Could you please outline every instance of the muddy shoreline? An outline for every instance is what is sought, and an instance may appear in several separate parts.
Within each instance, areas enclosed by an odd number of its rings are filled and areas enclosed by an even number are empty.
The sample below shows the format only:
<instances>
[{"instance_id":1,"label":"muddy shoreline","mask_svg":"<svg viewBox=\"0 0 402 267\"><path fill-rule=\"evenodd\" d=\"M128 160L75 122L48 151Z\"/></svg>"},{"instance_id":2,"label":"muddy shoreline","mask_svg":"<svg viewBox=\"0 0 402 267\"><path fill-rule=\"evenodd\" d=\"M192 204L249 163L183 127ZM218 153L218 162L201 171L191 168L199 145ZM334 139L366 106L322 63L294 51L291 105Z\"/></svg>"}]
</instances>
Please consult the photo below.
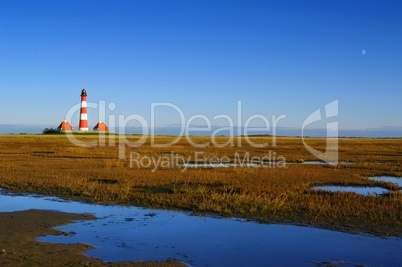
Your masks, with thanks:
<instances>
[{"instance_id":1,"label":"muddy shoreline","mask_svg":"<svg viewBox=\"0 0 402 267\"><path fill-rule=\"evenodd\" d=\"M0 231L0 266L186 266L178 262L171 261L167 262L130 262L108 263L92 258L86 256L82 253L92 248L89 244L59 244L39 242L35 240L39 236L53 234L75 234L73 233L64 233L53 228L56 226L64 225L79 220L92 220L96 217L86 214L76 214L53 211L35 210L25 210L27 211L7 212L0 212L0 219L1 224Z\"/></svg>"}]
</instances>

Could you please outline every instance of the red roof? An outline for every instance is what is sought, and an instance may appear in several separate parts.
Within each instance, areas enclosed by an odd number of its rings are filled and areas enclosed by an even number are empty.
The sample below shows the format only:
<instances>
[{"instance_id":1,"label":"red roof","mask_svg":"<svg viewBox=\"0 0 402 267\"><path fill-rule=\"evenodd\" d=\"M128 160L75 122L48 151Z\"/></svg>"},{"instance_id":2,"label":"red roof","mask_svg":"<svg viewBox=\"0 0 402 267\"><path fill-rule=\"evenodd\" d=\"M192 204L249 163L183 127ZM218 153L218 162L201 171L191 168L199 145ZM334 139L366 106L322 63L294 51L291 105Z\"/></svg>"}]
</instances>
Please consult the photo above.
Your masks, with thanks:
<instances>
[{"instance_id":1,"label":"red roof","mask_svg":"<svg viewBox=\"0 0 402 267\"><path fill-rule=\"evenodd\" d=\"M73 131L73 127L71 125L68 121L64 120L58 127L57 129L60 131Z\"/></svg>"},{"instance_id":2,"label":"red roof","mask_svg":"<svg viewBox=\"0 0 402 267\"><path fill-rule=\"evenodd\" d=\"M105 122L99 121L93 129L95 131L100 131L105 132L109 131L109 130L108 126L104 123Z\"/></svg>"}]
</instances>

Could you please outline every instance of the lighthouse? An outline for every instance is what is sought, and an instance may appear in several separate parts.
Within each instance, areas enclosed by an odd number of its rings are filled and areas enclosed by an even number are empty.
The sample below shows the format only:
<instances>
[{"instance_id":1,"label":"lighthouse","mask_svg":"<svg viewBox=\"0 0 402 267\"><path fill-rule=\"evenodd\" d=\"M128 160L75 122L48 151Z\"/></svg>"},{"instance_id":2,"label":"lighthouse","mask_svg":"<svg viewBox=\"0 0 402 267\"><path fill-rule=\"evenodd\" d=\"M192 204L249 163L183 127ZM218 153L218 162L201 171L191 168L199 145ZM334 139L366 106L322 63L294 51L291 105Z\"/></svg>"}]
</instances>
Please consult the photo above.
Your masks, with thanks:
<instances>
[{"instance_id":1,"label":"lighthouse","mask_svg":"<svg viewBox=\"0 0 402 267\"><path fill-rule=\"evenodd\" d=\"M85 89L82 89L81 94L81 101L80 116L79 127L79 131L87 132L88 130L88 123L87 108L87 104L86 97L87 99L87 94Z\"/></svg>"}]
</instances>

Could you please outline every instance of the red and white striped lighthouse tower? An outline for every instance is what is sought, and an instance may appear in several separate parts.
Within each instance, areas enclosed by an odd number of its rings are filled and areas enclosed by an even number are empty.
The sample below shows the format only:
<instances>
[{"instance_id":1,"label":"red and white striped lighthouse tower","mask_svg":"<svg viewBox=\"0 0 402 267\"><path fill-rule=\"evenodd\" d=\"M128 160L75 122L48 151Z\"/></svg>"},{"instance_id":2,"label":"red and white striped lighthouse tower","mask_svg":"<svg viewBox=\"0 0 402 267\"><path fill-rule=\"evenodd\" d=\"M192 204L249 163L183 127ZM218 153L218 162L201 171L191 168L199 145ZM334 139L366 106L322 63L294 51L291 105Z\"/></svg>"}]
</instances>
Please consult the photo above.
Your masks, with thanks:
<instances>
[{"instance_id":1,"label":"red and white striped lighthouse tower","mask_svg":"<svg viewBox=\"0 0 402 267\"><path fill-rule=\"evenodd\" d=\"M88 123L87 108L87 104L86 97L87 99L87 94L85 89L82 89L81 94L81 101L80 118L79 127L79 131L88 131Z\"/></svg>"}]
</instances>

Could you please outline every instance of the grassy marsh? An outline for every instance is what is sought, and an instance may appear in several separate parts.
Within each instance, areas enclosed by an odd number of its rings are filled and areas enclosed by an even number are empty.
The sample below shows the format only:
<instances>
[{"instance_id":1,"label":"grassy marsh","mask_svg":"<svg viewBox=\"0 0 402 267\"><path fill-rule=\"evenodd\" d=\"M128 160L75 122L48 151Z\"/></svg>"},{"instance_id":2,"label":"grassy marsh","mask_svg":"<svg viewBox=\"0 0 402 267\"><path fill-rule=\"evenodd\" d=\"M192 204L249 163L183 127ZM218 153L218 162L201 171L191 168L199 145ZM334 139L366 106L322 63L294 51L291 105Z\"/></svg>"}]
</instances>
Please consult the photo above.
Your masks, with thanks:
<instances>
[{"instance_id":1,"label":"grassy marsh","mask_svg":"<svg viewBox=\"0 0 402 267\"><path fill-rule=\"evenodd\" d=\"M239 167L198 169L194 168L183 169L177 166L139 167L135 164L130 167L130 152L149 158L169 157L173 155L198 162L212 157L225 158L233 162L238 157L269 157L273 161L283 157L287 163L318 160L306 150L300 138L277 137L275 147L273 137L250 137L251 141L259 144L268 143L268 148L260 148L251 145L243 138L234 140L234 146L217 147L211 145L196 149L184 138L175 144L168 147L152 147L150 137L141 147L125 147L126 160L119 160L119 136L105 135L105 146L79 147L71 143L65 135L0 135L0 187L20 191L54 195L100 203L115 203L150 207L189 210L196 212L216 213L226 216L239 216L266 222L279 222L311 225L325 228L356 232L365 232L383 236L392 235L401 237L402 221L402 195L394 184L367 180L369 176L384 175L402 176L402 139L339 139L339 161L351 163L338 166L289 164L284 168L253 168ZM332 193L310 190L310 186L323 184L380 186L393 190L390 195L367 197L351 193ZM325 150L325 142L321 139L306 139L308 144L317 149ZM172 141L177 137L156 136L154 142L162 144ZM97 141L99 136L87 135L78 135L78 139L85 142ZM211 141L209 137L192 137L193 143L204 144ZM134 142L139 140L141 136L125 136L124 140ZM227 137L217 137L217 143L224 144L229 141ZM115 142L115 146L108 145L110 141ZM200 153L197 160L194 152Z\"/></svg>"}]
</instances>

